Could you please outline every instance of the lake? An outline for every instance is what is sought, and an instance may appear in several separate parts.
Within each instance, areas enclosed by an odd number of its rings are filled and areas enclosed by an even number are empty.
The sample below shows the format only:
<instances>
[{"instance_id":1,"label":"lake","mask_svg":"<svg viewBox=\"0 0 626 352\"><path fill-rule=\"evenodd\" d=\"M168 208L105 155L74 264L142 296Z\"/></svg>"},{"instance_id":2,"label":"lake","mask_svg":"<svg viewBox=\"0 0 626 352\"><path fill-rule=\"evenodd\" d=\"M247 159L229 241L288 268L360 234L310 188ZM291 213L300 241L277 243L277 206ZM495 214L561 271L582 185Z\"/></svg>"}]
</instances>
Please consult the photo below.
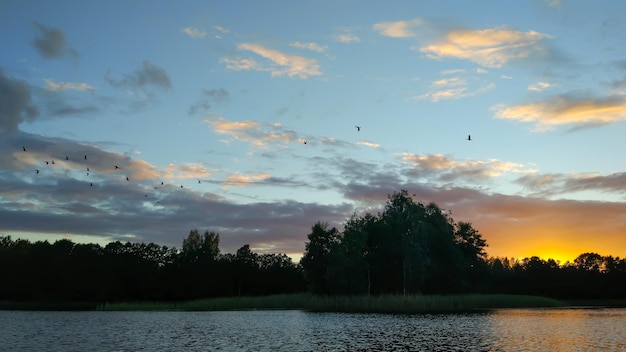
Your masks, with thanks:
<instances>
[{"instance_id":1,"label":"lake","mask_svg":"<svg viewBox=\"0 0 626 352\"><path fill-rule=\"evenodd\" d=\"M0 311L0 351L225 351L561 351L626 351L626 308L560 308L555 309L502 309L479 313L457 314L425 314L417 315L383 314L315 313L294 310L199 312L95 312Z\"/></svg>"}]
</instances>

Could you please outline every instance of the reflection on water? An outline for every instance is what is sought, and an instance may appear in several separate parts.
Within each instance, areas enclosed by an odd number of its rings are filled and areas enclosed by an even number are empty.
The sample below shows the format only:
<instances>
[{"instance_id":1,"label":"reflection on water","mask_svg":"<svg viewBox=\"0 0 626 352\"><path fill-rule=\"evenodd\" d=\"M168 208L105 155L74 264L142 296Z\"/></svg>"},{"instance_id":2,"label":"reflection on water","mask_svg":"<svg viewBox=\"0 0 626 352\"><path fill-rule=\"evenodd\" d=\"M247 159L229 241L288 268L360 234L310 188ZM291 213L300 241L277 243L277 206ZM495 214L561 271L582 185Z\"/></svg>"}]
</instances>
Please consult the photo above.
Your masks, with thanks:
<instances>
[{"instance_id":1,"label":"reflection on water","mask_svg":"<svg viewBox=\"0 0 626 352\"><path fill-rule=\"evenodd\" d=\"M404 315L315 313L296 311L177 312L30 312L0 311L0 351L267 351L626 351L626 309L507 309L484 313L468 314Z\"/></svg>"}]
</instances>

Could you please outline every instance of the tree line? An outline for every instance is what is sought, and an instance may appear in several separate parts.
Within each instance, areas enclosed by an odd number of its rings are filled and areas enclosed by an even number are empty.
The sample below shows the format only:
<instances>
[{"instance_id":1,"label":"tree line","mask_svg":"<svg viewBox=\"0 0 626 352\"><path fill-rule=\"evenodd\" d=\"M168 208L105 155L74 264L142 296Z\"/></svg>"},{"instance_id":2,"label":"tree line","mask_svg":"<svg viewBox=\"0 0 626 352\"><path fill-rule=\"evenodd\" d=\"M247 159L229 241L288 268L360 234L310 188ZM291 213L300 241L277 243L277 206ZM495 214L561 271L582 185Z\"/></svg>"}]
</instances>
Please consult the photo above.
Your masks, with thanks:
<instances>
[{"instance_id":1,"label":"tree line","mask_svg":"<svg viewBox=\"0 0 626 352\"><path fill-rule=\"evenodd\" d=\"M183 241L182 249L153 244L112 242L103 247L97 244L83 244L64 239L51 243L44 241L31 242L22 239L12 240L9 235L0 238L0 301L70 301L93 302L143 301L176 301L215 297L261 295L301 292L306 288L300 266L285 254L259 254L252 252L249 245L244 245L234 253L221 254L219 247L219 234L207 231L202 234L194 228Z\"/></svg>"},{"instance_id":2,"label":"tree line","mask_svg":"<svg viewBox=\"0 0 626 352\"><path fill-rule=\"evenodd\" d=\"M0 301L66 301L89 302L144 301L176 301L215 297L263 295L303 292L326 295L493 293L530 294L569 299L626 298L626 259L584 252L572 262L561 264L552 259L533 257L520 260L488 257L485 250L487 243L470 222L455 222L450 213L440 208L434 203L426 204L414 201L406 190L391 194L382 211L377 214L353 215L345 222L343 232L322 222L315 223L307 237L304 255L298 264L285 254L257 254L246 244L233 253L221 253L219 246L220 238L218 233L193 229L183 240L181 248L162 246L152 243L112 242L103 247L97 244L81 244L65 239L54 242L13 239L9 236L0 236Z\"/></svg>"},{"instance_id":3,"label":"tree line","mask_svg":"<svg viewBox=\"0 0 626 352\"><path fill-rule=\"evenodd\" d=\"M539 295L565 299L585 299L626 298L626 259L592 253L583 253L572 262L561 264L552 259L544 260L536 256L520 260L505 258L489 258L486 254L487 243L470 222L454 222L450 213L440 208L434 203L426 204L414 201L405 189L389 196L382 212L377 214L353 215L346 223L342 232L319 221L312 227L301 263L309 290L318 294L360 295L367 294L441 294L464 293L502 293Z\"/></svg>"}]
</instances>

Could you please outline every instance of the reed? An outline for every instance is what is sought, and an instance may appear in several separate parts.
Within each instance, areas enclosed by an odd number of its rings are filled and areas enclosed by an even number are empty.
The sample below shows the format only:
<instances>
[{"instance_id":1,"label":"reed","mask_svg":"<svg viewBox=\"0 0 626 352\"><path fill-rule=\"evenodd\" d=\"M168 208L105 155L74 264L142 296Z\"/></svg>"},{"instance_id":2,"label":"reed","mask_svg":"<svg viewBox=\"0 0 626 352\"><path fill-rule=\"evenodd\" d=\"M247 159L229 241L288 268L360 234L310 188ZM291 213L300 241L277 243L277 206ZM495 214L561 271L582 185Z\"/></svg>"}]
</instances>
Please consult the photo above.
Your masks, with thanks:
<instances>
[{"instance_id":1,"label":"reed","mask_svg":"<svg viewBox=\"0 0 626 352\"><path fill-rule=\"evenodd\" d=\"M434 295L418 295L346 296L317 296L309 294L292 294L290 295L278 295L251 297L232 297L205 299L181 302L134 302L106 303L98 306L99 310L127 311L131 310L150 311L208 311L231 310L276 309L296 309L319 312L351 312L374 313L416 313L439 312L453 312L500 308L558 307L567 305L565 302L550 298L535 296L495 294Z\"/></svg>"}]
</instances>

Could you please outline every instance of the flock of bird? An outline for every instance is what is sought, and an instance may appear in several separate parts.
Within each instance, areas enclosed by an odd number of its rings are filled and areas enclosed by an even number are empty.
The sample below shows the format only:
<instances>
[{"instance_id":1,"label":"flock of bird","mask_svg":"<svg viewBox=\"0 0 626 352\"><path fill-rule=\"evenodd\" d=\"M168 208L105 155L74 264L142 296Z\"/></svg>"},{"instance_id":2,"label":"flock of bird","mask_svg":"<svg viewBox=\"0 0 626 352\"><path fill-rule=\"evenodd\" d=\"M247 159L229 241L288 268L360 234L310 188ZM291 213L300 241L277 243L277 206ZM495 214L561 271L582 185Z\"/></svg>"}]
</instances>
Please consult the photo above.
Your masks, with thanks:
<instances>
[{"instance_id":1,"label":"flock of bird","mask_svg":"<svg viewBox=\"0 0 626 352\"><path fill-rule=\"evenodd\" d=\"M84 172L86 176L90 176L92 171L89 166L85 166ZM47 160L42 162L47 166L57 165L54 160L49 161ZM166 186L162 180L159 185L153 187L155 190L160 188L157 186ZM119 165L114 165L112 170L120 170L122 169ZM34 170L35 174L39 174L43 171L38 168ZM26 153L28 150L26 146L22 146L22 152ZM87 155L83 155L81 159L85 161L89 160ZM129 176L125 176L125 181L130 182L131 180ZM64 159L66 161L70 161L70 158L67 154ZM90 188L94 186L94 183L90 180L89 184ZM180 188L184 188L184 186L180 184ZM144 194L144 197L148 197L148 194ZM156 203L161 203L157 199ZM201 183L201 180L198 180L198 183Z\"/></svg>"},{"instance_id":2,"label":"flock of bird","mask_svg":"<svg viewBox=\"0 0 626 352\"><path fill-rule=\"evenodd\" d=\"M47 165L55 165L55 161L53 160L51 161L43 161ZM91 171L87 165L85 168L86 176L89 176ZM114 170L121 170L122 168L115 164L113 167ZM357 132L361 132L361 126L355 125ZM82 160L88 160L88 155L83 155ZM23 145L22 150L24 152L28 152L27 148ZM471 135L468 135L466 140L470 141L472 140ZM35 169L35 174L40 174L40 169ZM126 181L130 182L130 176L125 176ZM65 158L66 162L70 160L69 156L66 155ZM160 181L160 186L165 186L164 181ZM94 186L93 182L89 182L89 186L93 187ZM307 140L303 140L303 144L307 144ZM197 181L199 184L202 183L199 179ZM184 186L180 184L180 188L184 188ZM158 189L158 186L154 186L154 189ZM148 194L144 194L145 197L148 197Z\"/></svg>"}]
</instances>

